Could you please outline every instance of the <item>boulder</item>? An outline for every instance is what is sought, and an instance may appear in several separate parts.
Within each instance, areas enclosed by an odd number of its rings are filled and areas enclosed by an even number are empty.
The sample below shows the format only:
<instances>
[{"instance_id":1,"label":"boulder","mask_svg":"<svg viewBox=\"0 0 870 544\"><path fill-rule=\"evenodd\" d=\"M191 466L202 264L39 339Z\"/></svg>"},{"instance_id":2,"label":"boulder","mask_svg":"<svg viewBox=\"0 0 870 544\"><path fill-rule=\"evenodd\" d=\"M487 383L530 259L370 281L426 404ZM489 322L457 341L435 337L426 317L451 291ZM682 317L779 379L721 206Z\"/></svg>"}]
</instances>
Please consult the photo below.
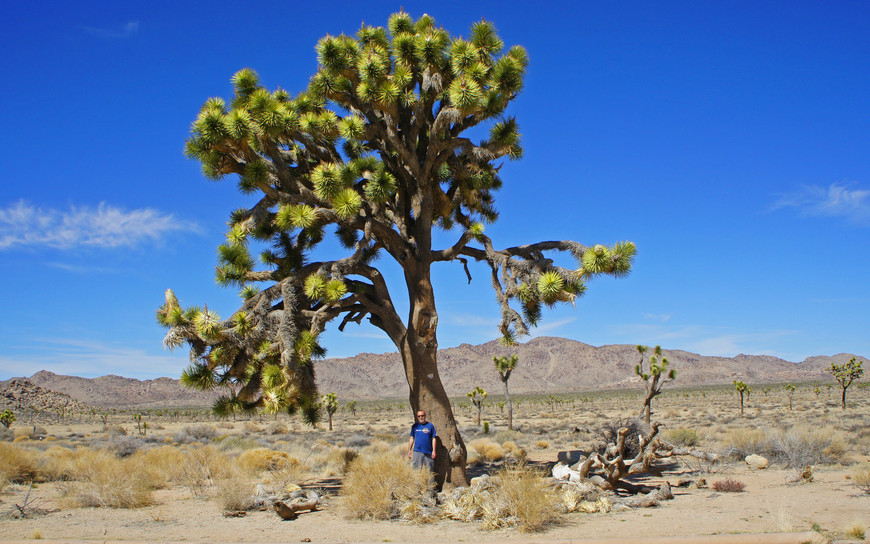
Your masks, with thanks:
<instances>
[{"instance_id":1,"label":"boulder","mask_svg":"<svg viewBox=\"0 0 870 544\"><path fill-rule=\"evenodd\" d=\"M746 464L752 469L759 470L767 468L769 464L769 460L762 456L755 454L750 454L745 459Z\"/></svg>"}]
</instances>

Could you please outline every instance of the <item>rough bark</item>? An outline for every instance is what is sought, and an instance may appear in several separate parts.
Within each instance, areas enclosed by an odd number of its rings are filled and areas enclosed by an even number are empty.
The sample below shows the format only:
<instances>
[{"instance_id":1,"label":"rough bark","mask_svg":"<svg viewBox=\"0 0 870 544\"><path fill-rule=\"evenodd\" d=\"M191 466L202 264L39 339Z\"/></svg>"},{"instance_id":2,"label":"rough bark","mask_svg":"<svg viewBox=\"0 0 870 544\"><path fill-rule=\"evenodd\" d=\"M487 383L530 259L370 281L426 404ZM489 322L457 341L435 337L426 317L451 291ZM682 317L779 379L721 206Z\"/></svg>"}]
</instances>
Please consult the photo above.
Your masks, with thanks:
<instances>
[{"instance_id":1,"label":"rough bark","mask_svg":"<svg viewBox=\"0 0 870 544\"><path fill-rule=\"evenodd\" d=\"M417 277L406 277L411 303L409 323L405 336L399 344L410 392L408 396L413 414L420 409L425 410L429 419L435 427L438 438L436 448L435 469L436 485L440 490L445 486L468 486L468 480L465 469L467 452L457 426L450 402L440 378L437 365L437 314L434 295L426 266L425 273L419 271Z\"/></svg>"}]
</instances>

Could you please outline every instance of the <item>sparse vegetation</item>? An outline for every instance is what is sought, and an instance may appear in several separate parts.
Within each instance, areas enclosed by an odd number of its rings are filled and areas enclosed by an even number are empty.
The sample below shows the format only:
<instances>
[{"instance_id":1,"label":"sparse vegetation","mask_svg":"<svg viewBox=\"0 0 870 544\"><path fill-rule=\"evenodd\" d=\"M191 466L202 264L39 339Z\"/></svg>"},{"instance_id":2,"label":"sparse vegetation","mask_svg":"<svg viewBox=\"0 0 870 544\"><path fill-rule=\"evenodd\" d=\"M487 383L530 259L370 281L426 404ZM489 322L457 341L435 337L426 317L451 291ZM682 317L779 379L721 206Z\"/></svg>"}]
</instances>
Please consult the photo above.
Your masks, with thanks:
<instances>
[{"instance_id":1,"label":"sparse vegetation","mask_svg":"<svg viewBox=\"0 0 870 544\"><path fill-rule=\"evenodd\" d=\"M715 481L711 486L712 489L717 492L743 492L745 489L745 485L743 482L730 478Z\"/></svg>"},{"instance_id":2,"label":"sparse vegetation","mask_svg":"<svg viewBox=\"0 0 870 544\"><path fill-rule=\"evenodd\" d=\"M415 470L401 458L391 453L382 453L367 457L360 457L351 464L340 494L342 508L348 517L358 519L377 519L382 520L398 518L401 510L406 504L419 501L433 488L430 472L426 469Z\"/></svg>"}]
</instances>

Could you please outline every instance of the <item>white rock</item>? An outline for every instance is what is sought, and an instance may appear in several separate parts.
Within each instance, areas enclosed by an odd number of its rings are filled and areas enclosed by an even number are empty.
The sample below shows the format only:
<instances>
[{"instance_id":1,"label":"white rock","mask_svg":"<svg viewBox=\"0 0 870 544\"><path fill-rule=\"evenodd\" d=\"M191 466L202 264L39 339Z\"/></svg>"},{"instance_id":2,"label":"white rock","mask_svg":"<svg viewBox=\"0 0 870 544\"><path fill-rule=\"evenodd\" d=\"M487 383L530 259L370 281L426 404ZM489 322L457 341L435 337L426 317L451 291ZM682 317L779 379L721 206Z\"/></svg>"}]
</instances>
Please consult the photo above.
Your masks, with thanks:
<instances>
[{"instance_id":1,"label":"white rock","mask_svg":"<svg viewBox=\"0 0 870 544\"><path fill-rule=\"evenodd\" d=\"M755 454L750 454L745 459L746 464L752 469L758 469L758 470L767 468L769 464L769 460L762 456Z\"/></svg>"}]
</instances>

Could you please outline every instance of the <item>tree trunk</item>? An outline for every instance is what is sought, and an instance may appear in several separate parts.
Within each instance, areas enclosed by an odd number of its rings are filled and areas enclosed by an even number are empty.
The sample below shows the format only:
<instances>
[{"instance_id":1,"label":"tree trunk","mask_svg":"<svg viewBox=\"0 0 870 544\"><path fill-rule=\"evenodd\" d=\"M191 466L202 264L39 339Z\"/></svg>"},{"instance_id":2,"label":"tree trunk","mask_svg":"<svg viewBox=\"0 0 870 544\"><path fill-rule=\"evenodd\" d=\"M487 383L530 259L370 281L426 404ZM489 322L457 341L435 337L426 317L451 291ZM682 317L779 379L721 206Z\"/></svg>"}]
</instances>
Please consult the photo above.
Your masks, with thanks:
<instances>
[{"instance_id":1,"label":"tree trunk","mask_svg":"<svg viewBox=\"0 0 870 544\"><path fill-rule=\"evenodd\" d=\"M415 275L406 268L406 281L409 290L410 306L409 326L399 346L410 391L409 398L413 413L421 409L426 411L428 419L435 427L439 439L436 447L435 472L437 489L441 489L446 482L450 486L467 486L466 464L467 452L457 426L450 402L439 376L437 364L437 340L436 333L438 320L428 266L419 266Z\"/></svg>"},{"instance_id":2,"label":"tree trunk","mask_svg":"<svg viewBox=\"0 0 870 544\"><path fill-rule=\"evenodd\" d=\"M505 395L507 404L508 412L508 430L513 430L512 422L513 416L512 402L509 393L507 380L503 380L504 386Z\"/></svg>"},{"instance_id":3,"label":"tree trunk","mask_svg":"<svg viewBox=\"0 0 870 544\"><path fill-rule=\"evenodd\" d=\"M843 386L842 391L842 398L841 396L842 409L845 410L846 408L846 394L847 388Z\"/></svg>"},{"instance_id":4,"label":"tree trunk","mask_svg":"<svg viewBox=\"0 0 870 544\"><path fill-rule=\"evenodd\" d=\"M744 412L744 403L743 394L744 393L740 392L740 415L742 416Z\"/></svg>"}]
</instances>

